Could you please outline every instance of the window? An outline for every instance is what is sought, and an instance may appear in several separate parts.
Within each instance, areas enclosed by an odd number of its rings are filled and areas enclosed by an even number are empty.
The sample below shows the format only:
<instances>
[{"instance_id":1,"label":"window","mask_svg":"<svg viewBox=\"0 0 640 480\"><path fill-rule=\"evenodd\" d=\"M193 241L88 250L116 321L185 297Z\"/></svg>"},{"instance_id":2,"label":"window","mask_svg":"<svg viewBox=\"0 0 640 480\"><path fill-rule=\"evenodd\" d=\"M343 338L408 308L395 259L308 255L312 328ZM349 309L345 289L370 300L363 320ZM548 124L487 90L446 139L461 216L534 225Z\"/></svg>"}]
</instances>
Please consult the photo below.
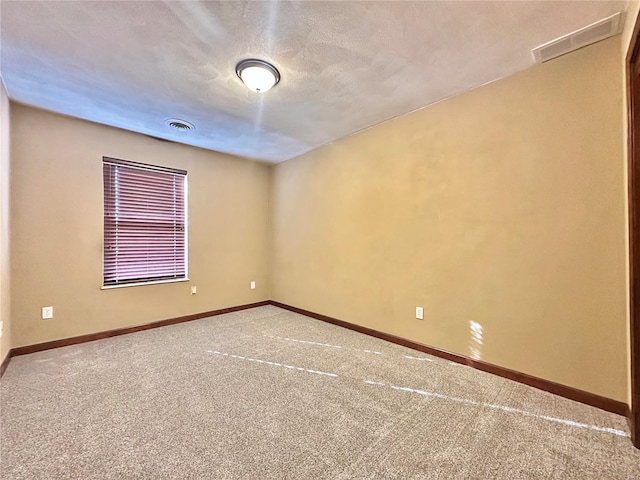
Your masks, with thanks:
<instances>
[{"instance_id":1,"label":"window","mask_svg":"<svg viewBox=\"0 0 640 480\"><path fill-rule=\"evenodd\" d=\"M187 270L186 251L186 171L103 157L104 204L104 235L103 286L110 286L179 280L186 279Z\"/></svg>"}]
</instances>

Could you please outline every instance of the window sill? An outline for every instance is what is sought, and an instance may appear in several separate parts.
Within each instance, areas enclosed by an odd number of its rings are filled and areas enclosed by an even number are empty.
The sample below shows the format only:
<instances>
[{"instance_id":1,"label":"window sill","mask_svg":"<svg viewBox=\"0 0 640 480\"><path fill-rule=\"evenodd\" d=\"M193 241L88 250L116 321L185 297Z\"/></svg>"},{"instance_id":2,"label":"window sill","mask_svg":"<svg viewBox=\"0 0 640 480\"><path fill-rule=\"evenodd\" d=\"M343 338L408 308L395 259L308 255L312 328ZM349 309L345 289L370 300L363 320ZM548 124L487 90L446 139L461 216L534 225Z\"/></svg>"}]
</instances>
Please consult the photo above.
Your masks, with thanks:
<instances>
[{"instance_id":1,"label":"window sill","mask_svg":"<svg viewBox=\"0 0 640 480\"><path fill-rule=\"evenodd\" d=\"M121 284L117 285L112 285L102 286L100 290L107 290L120 288L142 286L163 284L172 283L187 282L191 280L188 278L182 278L180 279L175 279L154 281L134 283Z\"/></svg>"}]
</instances>

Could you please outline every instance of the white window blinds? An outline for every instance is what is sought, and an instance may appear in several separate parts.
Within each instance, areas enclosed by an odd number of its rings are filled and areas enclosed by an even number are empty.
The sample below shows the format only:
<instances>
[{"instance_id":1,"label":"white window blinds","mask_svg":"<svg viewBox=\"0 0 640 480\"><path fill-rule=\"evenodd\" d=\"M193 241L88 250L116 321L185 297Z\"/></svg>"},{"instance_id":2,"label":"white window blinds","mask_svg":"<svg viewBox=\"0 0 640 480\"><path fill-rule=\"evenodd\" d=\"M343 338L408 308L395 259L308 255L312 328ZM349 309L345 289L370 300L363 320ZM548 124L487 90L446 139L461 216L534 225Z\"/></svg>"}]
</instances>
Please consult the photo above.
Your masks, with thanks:
<instances>
[{"instance_id":1,"label":"white window blinds","mask_svg":"<svg viewBox=\"0 0 640 480\"><path fill-rule=\"evenodd\" d=\"M186 214L185 207L186 171L103 157L104 204L104 241L103 282L105 286L159 281L186 278Z\"/></svg>"}]
</instances>

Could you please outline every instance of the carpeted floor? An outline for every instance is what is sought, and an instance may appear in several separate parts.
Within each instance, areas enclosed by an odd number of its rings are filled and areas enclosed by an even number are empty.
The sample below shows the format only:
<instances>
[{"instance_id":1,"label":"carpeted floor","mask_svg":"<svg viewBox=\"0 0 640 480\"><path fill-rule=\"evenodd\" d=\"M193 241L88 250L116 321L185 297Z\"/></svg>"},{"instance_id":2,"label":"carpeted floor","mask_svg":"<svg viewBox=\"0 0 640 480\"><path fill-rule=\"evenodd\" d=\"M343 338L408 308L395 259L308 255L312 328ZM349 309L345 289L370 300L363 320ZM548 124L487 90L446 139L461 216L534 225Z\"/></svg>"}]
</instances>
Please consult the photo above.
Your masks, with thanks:
<instances>
[{"instance_id":1,"label":"carpeted floor","mask_svg":"<svg viewBox=\"0 0 640 480\"><path fill-rule=\"evenodd\" d=\"M573 478L578 479L640 479L640 452L631 446L626 419L497 377L273 307L267 306L154 330L13 358L0 384L0 477L4 479L286 479L408 478L469 479Z\"/></svg>"}]
</instances>

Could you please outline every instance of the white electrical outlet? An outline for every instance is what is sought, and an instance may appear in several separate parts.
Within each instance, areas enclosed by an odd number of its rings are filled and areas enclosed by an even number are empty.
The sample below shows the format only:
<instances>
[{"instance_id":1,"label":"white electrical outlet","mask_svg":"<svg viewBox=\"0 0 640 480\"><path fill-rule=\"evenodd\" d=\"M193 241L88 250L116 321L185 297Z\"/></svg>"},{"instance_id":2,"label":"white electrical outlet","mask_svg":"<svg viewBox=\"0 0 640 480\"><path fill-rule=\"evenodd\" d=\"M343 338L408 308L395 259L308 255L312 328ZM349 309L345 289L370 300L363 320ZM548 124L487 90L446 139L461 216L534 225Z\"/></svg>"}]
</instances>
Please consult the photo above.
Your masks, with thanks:
<instances>
[{"instance_id":1,"label":"white electrical outlet","mask_svg":"<svg viewBox=\"0 0 640 480\"><path fill-rule=\"evenodd\" d=\"M250 289L255 289L256 287L256 283L255 281L251 281L250 284Z\"/></svg>"},{"instance_id":2,"label":"white electrical outlet","mask_svg":"<svg viewBox=\"0 0 640 480\"><path fill-rule=\"evenodd\" d=\"M416 319L424 320L424 314L423 307L417 306L416 309Z\"/></svg>"},{"instance_id":3,"label":"white electrical outlet","mask_svg":"<svg viewBox=\"0 0 640 480\"><path fill-rule=\"evenodd\" d=\"M42 319L52 319L53 317L53 308L52 306L42 307Z\"/></svg>"},{"instance_id":4,"label":"white electrical outlet","mask_svg":"<svg viewBox=\"0 0 640 480\"><path fill-rule=\"evenodd\" d=\"M195 286L191 286L191 295L195 295L197 292L197 287Z\"/></svg>"},{"instance_id":5,"label":"white electrical outlet","mask_svg":"<svg viewBox=\"0 0 640 480\"><path fill-rule=\"evenodd\" d=\"M0 321L0 338L2 337L3 331L3 321Z\"/></svg>"}]
</instances>

